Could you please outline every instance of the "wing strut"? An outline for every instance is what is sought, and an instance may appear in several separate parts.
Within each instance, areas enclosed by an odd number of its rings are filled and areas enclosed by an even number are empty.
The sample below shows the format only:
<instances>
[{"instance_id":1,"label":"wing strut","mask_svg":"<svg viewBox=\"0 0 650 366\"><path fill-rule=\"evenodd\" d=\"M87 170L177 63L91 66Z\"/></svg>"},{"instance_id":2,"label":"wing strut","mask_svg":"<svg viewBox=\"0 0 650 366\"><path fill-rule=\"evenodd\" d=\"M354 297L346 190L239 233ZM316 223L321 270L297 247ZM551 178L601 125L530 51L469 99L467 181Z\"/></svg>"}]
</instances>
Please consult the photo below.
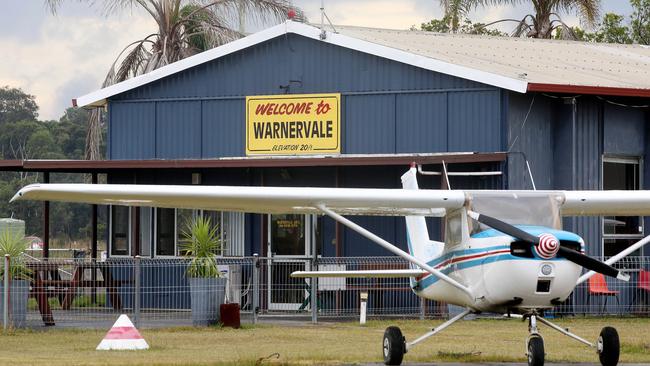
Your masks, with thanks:
<instances>
[{"instance_id":1,"label":"wing strut","mask_svg":"<svg viewBox=\"0 0 650 366\"><path fill-rule=\"evenodd\" d=\"M325 205L319 204L316 207L331 218L355 231L365 237L373 241L384 248L401 257L416 265L444 281L466 293L473 300L474 296L469 288L460 283L422 261L402 250L398 248L394 245L384 240L371 232L329 209Z\"/></svg>"}]
</instances>

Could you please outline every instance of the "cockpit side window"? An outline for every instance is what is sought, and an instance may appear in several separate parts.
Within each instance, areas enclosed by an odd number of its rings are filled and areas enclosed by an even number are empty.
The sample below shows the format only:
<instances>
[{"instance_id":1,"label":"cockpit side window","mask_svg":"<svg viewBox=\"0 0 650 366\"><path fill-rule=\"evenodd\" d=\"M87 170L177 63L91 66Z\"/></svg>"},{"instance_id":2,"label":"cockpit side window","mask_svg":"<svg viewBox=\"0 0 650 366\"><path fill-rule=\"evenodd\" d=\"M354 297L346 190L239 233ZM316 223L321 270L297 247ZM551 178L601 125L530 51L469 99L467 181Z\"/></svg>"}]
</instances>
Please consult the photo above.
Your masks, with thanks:
<instances>
[{"instance_id":1,"label":"cockpit side window","mask_svg":"<svg viewBox=\"0 0 650 366\"><path fill-rule=\"evenodd\" d=\"M464 215L463 210L458 210L447 215L445 228L446 232L446 244L450 246L454 246L460 244L463 238L463 221L467 215Z\"/></svg>"}]
</instances>

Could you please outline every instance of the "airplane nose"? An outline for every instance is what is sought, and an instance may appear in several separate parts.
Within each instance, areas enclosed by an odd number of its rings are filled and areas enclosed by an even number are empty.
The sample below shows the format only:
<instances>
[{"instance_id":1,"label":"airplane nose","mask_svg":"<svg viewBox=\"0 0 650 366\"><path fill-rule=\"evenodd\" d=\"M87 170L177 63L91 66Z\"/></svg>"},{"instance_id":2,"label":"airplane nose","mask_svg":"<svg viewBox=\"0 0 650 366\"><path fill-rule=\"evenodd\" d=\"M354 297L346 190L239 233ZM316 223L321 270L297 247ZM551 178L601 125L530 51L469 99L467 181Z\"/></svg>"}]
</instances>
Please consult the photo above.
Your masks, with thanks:
<instances>
[{"instance_id":1,"label":"airplane nose","mask_svg":"<svg viewBox=\"0 0 650 366\"><path fill-rule=\"evenodd\" d=\"M554 257L559 250L559 242L555 236L551 234L546 233L539 235L539 245L534 246L536 252L538 256L544 259L550 259Z\"/></svg>"}]
</instances>

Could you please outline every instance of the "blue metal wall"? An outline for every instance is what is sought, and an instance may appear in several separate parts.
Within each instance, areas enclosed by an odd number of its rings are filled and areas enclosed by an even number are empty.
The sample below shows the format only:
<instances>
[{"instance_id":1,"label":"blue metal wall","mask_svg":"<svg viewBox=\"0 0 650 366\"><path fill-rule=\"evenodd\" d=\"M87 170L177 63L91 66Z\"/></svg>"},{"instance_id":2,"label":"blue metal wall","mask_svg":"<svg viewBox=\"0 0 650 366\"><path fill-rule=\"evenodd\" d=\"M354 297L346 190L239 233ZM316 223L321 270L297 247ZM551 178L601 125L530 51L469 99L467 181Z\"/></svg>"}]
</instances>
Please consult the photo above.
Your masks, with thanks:
<instances>
[{"instance_id":1,"label":"blue metal wall","mask_svg":"<svg viewBox=\"0 0 650 366\"><path fill-rule=\"evenodd\" d=\"M284 94L288 85L290 93L342 93L342 153L389 153L467 151L495 152L503 149L501 89L466 80L425 70L295 35L274 39L113 97L109 100L109 155L111 159L172 158L207 158L244 155L245 113L245 95Z\"/></svg>"},{"instance_id":2,"label":"blue metal wall","mask_svg":"<svg viewBox=\"0 0 650 366\"><path fill-rule=\"evenodd\" d=\"M644 109L628 108L605 103L603 112L604 130L603 134L605 137L603 149L605 154L635 156L644 156L646 143L645 138L645 127L646 121Z\"/></svg>"},{"instance_id":3,"label":"blue metal wall","mask_svg":"<svg viewBox=\"0 0 650 366\"><path fill-rule=\"evenodd\" d=\"M525 153L529 161L538 189L597 190L602 188L602 156L623 156L642 157L647 167L646 144L646 126L648 118L645 111L628 107L616 106L596 97L582 96L575 98L553 98L543 94L525 95L510 93L508 109L508 151ZM565 229L574 231L585 239L588 255L598 256L602 255L602 220L597 217L584 217L582 218L565 218L564 223ZM526 171L523 158L520 154L512 153L508 159L508 186L512 189L531 189L531 184ZM648 172L643 185L646 189L650 187Z\"/></svg>"},{"instance_id":4,"label":"blue metal wall","mask_svg":"<svg viewBox=\"0 0 650 366\"><path fill-rule=\"evenodd\" d=\"M524 157L529 160L531 171L533 175L535 184L537 189L553 189L553 153L555 144L552 126L552 100L541 95L526 95L515 93L510 93L509 98L508 118L510 122L508 126L508 145L506 150L512 153L508 158L508 189L534 189L526 167Z\"/></svg>"}]
</instances>

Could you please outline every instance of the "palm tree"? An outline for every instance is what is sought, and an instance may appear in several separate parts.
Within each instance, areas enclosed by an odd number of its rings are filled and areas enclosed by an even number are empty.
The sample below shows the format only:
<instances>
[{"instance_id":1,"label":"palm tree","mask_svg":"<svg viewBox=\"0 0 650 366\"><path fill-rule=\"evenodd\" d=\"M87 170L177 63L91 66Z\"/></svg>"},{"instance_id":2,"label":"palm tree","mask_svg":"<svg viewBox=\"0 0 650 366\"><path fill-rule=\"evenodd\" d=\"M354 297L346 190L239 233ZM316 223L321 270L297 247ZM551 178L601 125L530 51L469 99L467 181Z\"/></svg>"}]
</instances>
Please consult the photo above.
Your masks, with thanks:
<instances>
[{"instance_id":1,"label":"palm tree","mask_svg":"<svg viewBox=\"0 0 650 366\"><path fill-rule=\"evenodd\" d=\"M518 26L512 31L512 36L523 36L535 38L552 38L554 32L559 29L562 36L571 39L576 38L572 28L562 21L559 13L577 13L583 22L590 26L594 25L599 16L601 0L438 0L445 11L445 16L449 19L462 19L467 16L470 10L478 6L500 5L511 4L509 5L531 4L534 10L534 14L527 14L521 19L502 19L485 25L485 27L502 22L516 22ZM455 5L456 1L461 4Z\"/></svg>"},{"instance_id":2,"label":"palm tree","mask_svg":"<svg viewBox=\"0 0 650 366\"><path fill-rule=\"evenodd\" d=\"M104 0L104 11L108 16L125 8L142 8L155 20L158 28L155 32L133 42L126 46L115 59L104 80L102 88L150 71L244 36L241 32L234 29L240 14L245 13L255 21L280 21L286 19L290 10L294 10L298 20L303 20L304 16L301 10L293 7L290 0ZM99 160L100 130L101 111L97 109L90 114L86 145L86 160ZM45 0L54 14L64 0ZM97 4L95 0L84 0L91 5Z\"/></svg>"},{"instance_id":3,"label":"palm tree","mask_svg":"<svg viewBox=\"0 0 650 366\"><path fill-rule=\"evenodd\" d=\"M449 31L452 33L457 33L460 27L462 20L466 18L467 15L471 9L469 8L472 6L471 1L463 0L440 0L440 3L443 8L445 15L443 19L447 23Z\"/></svg>"}]
</instances>

